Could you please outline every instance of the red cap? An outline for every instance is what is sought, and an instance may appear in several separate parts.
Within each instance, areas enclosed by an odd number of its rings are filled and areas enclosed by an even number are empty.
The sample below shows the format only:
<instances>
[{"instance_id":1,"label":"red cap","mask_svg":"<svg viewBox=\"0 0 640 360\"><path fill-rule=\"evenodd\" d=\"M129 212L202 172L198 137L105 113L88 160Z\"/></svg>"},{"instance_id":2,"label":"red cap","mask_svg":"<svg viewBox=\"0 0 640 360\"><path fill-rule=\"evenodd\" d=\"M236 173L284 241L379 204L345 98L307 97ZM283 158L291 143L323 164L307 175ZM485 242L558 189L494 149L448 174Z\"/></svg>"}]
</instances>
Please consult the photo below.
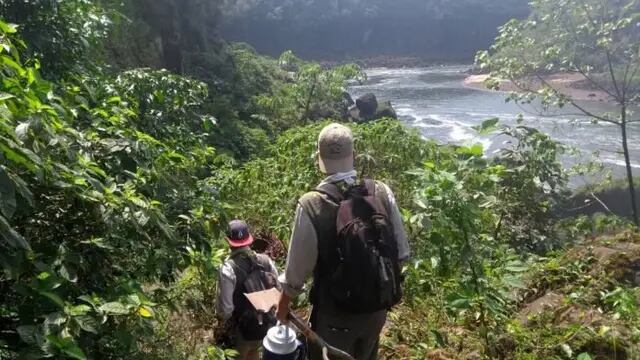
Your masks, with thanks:
<instances>
[{"instance_id":1,"label":"red cap","mask_svg":"<svg viewBox=\"0 0 640 360\"><path fill-rule=\"evenodd\" d=\"M228 241L231 247L242 247L247 246L252 244L254 240L252 236L249 231L247 224L243 221L239 220L234 220L228 223L226 240Z\"/></svg>"}]
</instances>

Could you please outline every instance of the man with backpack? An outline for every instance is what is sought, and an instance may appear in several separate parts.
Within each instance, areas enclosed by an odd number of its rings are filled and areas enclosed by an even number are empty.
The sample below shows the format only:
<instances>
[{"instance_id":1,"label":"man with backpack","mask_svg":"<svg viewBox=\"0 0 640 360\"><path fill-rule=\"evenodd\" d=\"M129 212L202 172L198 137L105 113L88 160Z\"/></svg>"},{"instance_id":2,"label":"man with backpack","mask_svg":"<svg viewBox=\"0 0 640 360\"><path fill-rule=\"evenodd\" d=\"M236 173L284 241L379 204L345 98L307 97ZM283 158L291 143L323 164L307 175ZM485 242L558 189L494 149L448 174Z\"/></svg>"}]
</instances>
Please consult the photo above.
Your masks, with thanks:
<instances>
[{"instance_id":1,"label":"man with backpack","mask_svg":"<svg viewBox=\"0 0 640 360\"><path fill-rule=\"evenodd\" d=\"M254 240L246 223L239 220L233 220L228 225L226 238L231 248L231 254L221 267L219 273L218 291L216 300L217 314L222 321L229 321L236 344L236 349L239 353L238 360L258 360L260 356L260 351L261 342L270 327L275 326L275 319L272 314L261 314L256 311L244 294L265 290L279 286L277 279L278 275L276 267L268 256L261 254L256 254L250 247Z\"/></svg>"},{"instance_id":2,"label":"man with backpack","mask_svg":"<svg viewBox=\"0 0 640 360\"><path fill-rule=\"evenodd\" d=\"M377 358L380 333L385 322L387 310L399 302L401 297L401 263L409 258L410 250L400 213L393 194L386 184L369 179L359 179L354 167L353 135L349 128L336 123L326 126L321 132L318 139L318 166L327 177L316 189L302 196L298 203L285 272L280 279L283 290L277 309L277 319L286 323L291 299L299 294L308 278L313 274L313 284L310 296L313 307L311 322L313 330L331 345L349 353L358 360L373 360ZM311 360L322 359L319 349L310 347Z\"/></svg>"}]
</instances>

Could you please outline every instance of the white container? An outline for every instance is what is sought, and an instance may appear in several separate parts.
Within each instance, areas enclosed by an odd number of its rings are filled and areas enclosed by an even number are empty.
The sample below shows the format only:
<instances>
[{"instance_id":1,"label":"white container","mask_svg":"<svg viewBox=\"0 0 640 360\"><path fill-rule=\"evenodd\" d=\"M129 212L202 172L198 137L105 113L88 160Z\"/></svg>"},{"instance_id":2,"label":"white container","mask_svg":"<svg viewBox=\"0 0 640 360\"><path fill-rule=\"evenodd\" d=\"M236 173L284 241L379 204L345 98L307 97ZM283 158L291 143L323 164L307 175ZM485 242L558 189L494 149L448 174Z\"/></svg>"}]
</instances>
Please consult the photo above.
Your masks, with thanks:
<instances>
[{"instance_id":1,"label":"white container","mask_svg":"<svg viewBox=\"0 0 640 360\"><path fill-rule=\"evenodd\" d=\"M267 334L263 340L263 347L269 352L276 355L287 355L295 353L301 343L297 339L295 331L285 325L279 325L273 327L268 330Z\"/></svg>"}]
</instances>

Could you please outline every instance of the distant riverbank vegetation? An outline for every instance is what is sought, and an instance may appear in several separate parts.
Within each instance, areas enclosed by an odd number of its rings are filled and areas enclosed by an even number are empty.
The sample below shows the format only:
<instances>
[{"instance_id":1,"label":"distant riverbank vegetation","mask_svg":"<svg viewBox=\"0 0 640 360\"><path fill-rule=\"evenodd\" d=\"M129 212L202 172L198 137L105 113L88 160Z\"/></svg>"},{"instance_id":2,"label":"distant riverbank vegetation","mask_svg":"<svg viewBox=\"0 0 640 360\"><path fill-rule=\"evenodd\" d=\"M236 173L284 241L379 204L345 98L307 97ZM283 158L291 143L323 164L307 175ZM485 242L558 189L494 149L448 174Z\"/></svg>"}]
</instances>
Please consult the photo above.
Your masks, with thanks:
<instances>
[{"instance_id":1,"label":"distant riverbank vegetation","mask_svg":"<svg viewBox=\"0 0 640 360\"><path fill-rule=\"evenodd\" d=\"M327 68L286 52L277 59L259 55L248 45L227 43L216 35L225 5L215 1L175 0L117 2L80 0L63 1L17 0L0 3L0 270L0 359L233 359L216 319L213 302L218 268L228 251L221 236L224 225L230 218L245 217L255 231L256 244L282 264L297 196L312 188L320 178L313 161L318 131L329 121L347 121L348 104L344 92L348 82L363 80L363 72L356 64ZM629 359L640 356L640 275L640 239L633 224L623 218L600 213L591 216L559 217L571 199L567 185L570 173L559 161L568 149L540 131L524 126L503 126L498 119L489 119L475 129L480 134L501 134L512 142L488 159L481 144L459 146L436 144L392 118L349 125L355 133L358 172L387 182L395 191L411 241L414 255L404 268L405 299L392 313L381 343L383 359L597 359L602 358ZM303 297L296 302L297 311L306 312L309 302Z\"/></svg>"},{"instance_id":2,"label":"distant riverbank vegetation","mask_svg":"<svg viewBox=\"0 0 640 360\"><path fill-rule=\"evenodd\" d=\"M450 61L471 63L476 50L489 47L497 32L496 28L512 18L525 18L528 13L528 2L524 0L483 1L473 0L443 1L399 0L395 1L377 0L359 0L337 1L314 0L308 1L244 0L230 3L224 7L225 13L222 30L225 37L233 40L251 43L261 52L275 56L290 48L304 58L339 61L377 57L381 55L398 58L415 57L435 62Z\"/></svg>"}]
</instances>

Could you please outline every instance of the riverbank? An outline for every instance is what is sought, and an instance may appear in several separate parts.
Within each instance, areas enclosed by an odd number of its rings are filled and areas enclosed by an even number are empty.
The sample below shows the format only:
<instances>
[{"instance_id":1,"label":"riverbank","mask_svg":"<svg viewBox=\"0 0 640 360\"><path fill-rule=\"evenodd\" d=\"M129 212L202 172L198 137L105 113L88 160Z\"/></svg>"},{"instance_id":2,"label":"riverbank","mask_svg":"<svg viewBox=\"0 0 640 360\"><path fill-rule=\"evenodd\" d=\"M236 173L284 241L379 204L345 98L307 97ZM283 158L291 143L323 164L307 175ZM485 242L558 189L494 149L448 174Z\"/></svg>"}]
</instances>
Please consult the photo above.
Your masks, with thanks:
<instances>
[{"instance_id":1,"label":"riverbank","mask_svg":"<svg viewBox=\"0 0 640 360\"><path fill-rule=\"evenodd\" d=\"M587 80L581 74L569 73L563 74L556 74L545 76L543 79L556 89L562 94L570 97L575 100L582 101L611 102L612 99L609 94L602 90L590 88ZM488 74L477 74L466 77L463 82L465 87L481 90L492 91L485 86L485 81L488 77ZM519 90L514 83L508 80L503 80L500 85L500 91L507 92ZM540 88L540 81L532 81L531 88L536 89Z\"/></svg>"}]
</instances>

